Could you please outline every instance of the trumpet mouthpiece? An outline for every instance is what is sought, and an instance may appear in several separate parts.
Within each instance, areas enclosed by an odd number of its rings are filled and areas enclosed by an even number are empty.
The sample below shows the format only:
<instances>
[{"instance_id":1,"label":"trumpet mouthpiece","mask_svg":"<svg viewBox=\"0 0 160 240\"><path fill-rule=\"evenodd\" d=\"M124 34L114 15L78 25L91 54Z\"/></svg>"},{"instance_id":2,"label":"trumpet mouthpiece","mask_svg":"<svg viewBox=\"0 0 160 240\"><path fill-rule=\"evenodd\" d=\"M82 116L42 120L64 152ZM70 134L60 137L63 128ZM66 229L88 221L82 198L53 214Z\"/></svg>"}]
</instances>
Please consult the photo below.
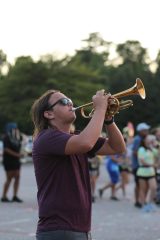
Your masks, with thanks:
<instances>
[{"instance_id":1,"label":"trumpet mouthpiece","mask_svg":"<svg viewBox=\"0 0 160 240\"><path fill-rule=\"evenodd\" d=\"M72 112L76 111L77 108L74 108L74 106L71 110Z\"/></svg>"}]
</instances>

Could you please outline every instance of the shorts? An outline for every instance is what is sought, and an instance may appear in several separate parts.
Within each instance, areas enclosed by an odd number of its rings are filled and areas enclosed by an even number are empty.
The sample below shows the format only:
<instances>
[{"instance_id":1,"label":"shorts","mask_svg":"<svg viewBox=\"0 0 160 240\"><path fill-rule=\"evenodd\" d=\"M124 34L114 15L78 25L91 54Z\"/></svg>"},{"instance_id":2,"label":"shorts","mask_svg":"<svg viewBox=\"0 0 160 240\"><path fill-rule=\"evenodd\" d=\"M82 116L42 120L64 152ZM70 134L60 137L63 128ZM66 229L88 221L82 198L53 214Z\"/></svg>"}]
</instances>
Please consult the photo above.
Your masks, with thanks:
<instances>
[{"instance_id":1,"label":"shorts","mask_svg":"<svg viewBox=\"0 0 160 240\"><path fill-rule=\"evenodd\" d=\"M119 174L116 172L109 172L109 174L111 181L113 184L117 184L119 181Z\"/></svg>"},{"instance_id":2,"label":"shorts","mask_svg":"<svg viewBox=\"0 0 160 240\"><path fill-rule=\"evenodd\" d=\"M120 173L121 172L129 172L129 167L125 167L119 166Z\"/></svg>"},{"instance_id":3,"label":"shorts","mask_svg":"<svg viewBox=\"0 0 160 240\"><path fill-rule=\"evenodd\" d=\"M91 176L93 176L98 177L99 175L99 170L89 170L90 177Z\"/></svg>"},{"instance_id":4,"label":"shorts","mask_svg":"<svg viewBox=\"0 0 160 240\"><path fill-rule=\"evenodd\" d=\"M70 231L62 230L56 230L54 231L40 232L36 234L36 240L92 240L91 235L91 233L79 232Z\"/></svg>"},{"instance_id":5,"label":"shorts","mask_svg":"<svg viewBox=\"0 0 160 240\"><path fill-rule=\"evenodd\" d=\"M111 181L113 184L117 184L119 182L120 176L119 166L116 164L114 164L110 162L106 165L108 173Z\"/></svg>"},{"instance_id":6,"label":"shorts","mask_svg":"<svg viewBox=\"0 0 160 240\"><path fill-rule=\"evenodd\" d=\"M18 161L10 162L3 162L3 165L6 172L9 171L21 170L20 169L21 165L20 161L16 160Z\"/></svg>"},{"instance_id":7,"label":"shorts","mask_svg":"<svg viewBox=\"0 0 160 240\"><path fill-rule=\"evenodd\" d=\"M141 179L147 181L153 178L157 179L156 178L156 176L138 176L139 181Z\"/></svg>"}]
</instances>

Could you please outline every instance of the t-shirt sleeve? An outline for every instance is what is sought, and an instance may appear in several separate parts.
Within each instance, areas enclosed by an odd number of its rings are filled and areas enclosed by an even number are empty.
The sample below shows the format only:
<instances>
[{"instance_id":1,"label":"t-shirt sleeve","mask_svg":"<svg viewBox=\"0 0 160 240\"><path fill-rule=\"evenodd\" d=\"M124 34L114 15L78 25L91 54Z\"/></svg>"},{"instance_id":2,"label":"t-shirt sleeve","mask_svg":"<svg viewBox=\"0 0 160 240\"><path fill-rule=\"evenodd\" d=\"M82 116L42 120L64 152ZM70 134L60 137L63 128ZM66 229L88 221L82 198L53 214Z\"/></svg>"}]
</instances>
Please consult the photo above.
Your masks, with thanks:
<instances>
[{"instance_id":1,"label":"t-shirt sleeve","mask_svg":"<svg viewBox=\"0 0 160 240\"><path fill-rule=\"evenodd\" d=\"M93 148L87 153L88 157L91 158L95 157L96 153L103 145L105 141L105 138L100 137L97 141Z\"/></svg>"},{"instance_id":2,"label":"t-shirt sleeve","mask_svg":"<svg viewBox=\"0 0 160 240\"><path fill-rule=\"evenodd\" d=\"M42 154L46 154L63 155L65 154L65 147L67 142L72 135L67 133L64 133L60 131L56 130L48 130L40 136L39 137L35 143L35 148L39 148L37 149L41 154L41 148L42 150Z\"/></svg>"},{"instance_id":3,"label":"t-shirt sleeve","mask_svg":"<svg viewBox=\"0 0 160 240\"><path fill-rule=\"evenodd\" d=\"M142 160L145 156L145 149L142 147L141 146L138 150L138 159L139 163L141 158Z\"/></svg>"}]
</instances>

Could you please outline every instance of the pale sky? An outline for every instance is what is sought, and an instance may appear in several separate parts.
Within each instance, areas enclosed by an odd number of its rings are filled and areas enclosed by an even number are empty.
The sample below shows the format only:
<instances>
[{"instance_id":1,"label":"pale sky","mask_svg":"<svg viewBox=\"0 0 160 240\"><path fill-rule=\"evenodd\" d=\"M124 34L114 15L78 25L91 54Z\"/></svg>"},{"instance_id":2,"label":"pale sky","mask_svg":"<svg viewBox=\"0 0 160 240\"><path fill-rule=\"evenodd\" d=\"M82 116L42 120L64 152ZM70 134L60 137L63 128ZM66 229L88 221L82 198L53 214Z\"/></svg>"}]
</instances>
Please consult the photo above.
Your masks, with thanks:
<instances>
[{"instance_id":1,"label":"pale sky","mask_svg":"<svg viewBox=\"0 0 160 240\"><path fill-rule=\"evenodd\" d=\"M82 45L81 40L86 39L91 32L99 32L104 40L113 42L114 43L122 43L128 40L139 40L142 46L147 48L152 59L156 56L158 49L160 49L160 36L159 32L160 26L160 0L76 0L0 0L0 47L7 55L9 61L13 61L16 57L23 55L29 55L35 58L41 55L50 53L67 54L73 54L76 49L80 49Z\"/></svg>"}]
</instances>

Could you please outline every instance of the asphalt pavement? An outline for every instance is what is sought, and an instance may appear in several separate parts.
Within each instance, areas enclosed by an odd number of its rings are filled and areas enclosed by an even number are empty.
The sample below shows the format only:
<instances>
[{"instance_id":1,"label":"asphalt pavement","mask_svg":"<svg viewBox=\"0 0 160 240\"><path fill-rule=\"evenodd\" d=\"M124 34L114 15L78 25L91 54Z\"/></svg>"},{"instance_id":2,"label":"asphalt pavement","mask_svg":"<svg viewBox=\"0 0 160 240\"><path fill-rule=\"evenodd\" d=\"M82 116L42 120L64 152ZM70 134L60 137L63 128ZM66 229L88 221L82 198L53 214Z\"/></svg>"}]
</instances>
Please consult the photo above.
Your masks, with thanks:
<instances>
[{"instance_id":1,"label":"asphalt pavement","mask_svg":"<svg viewBox=\"0 0 160 240\"><path fill-rule=\"evenodd\" d=\"M141 210L134 207L133 194L134 185L132 175L130 178L130 182L127 188L127 197L124 199L120 190L118 193L119 201L110 200L110 190L107 190L104 194L101 200L97 195L96 202L92 206L92 236L94 240L160 240L160 208L157 207L157 212L145 213ZM36 186L33 166L31 163L22 165L19 195L24 201L23 203L4 203L0 202L0 240L35 240L35 234L38 217L38 211L36 197ZM97 183L97 189L101 186L108 180L108 176L106 172L103 163L101 166L100 176ZM5 175L2 165L0 165L0 185L1 193ZM12 189L11 188L7 197L12 198Z\"/></svg>"}]
</instances>

